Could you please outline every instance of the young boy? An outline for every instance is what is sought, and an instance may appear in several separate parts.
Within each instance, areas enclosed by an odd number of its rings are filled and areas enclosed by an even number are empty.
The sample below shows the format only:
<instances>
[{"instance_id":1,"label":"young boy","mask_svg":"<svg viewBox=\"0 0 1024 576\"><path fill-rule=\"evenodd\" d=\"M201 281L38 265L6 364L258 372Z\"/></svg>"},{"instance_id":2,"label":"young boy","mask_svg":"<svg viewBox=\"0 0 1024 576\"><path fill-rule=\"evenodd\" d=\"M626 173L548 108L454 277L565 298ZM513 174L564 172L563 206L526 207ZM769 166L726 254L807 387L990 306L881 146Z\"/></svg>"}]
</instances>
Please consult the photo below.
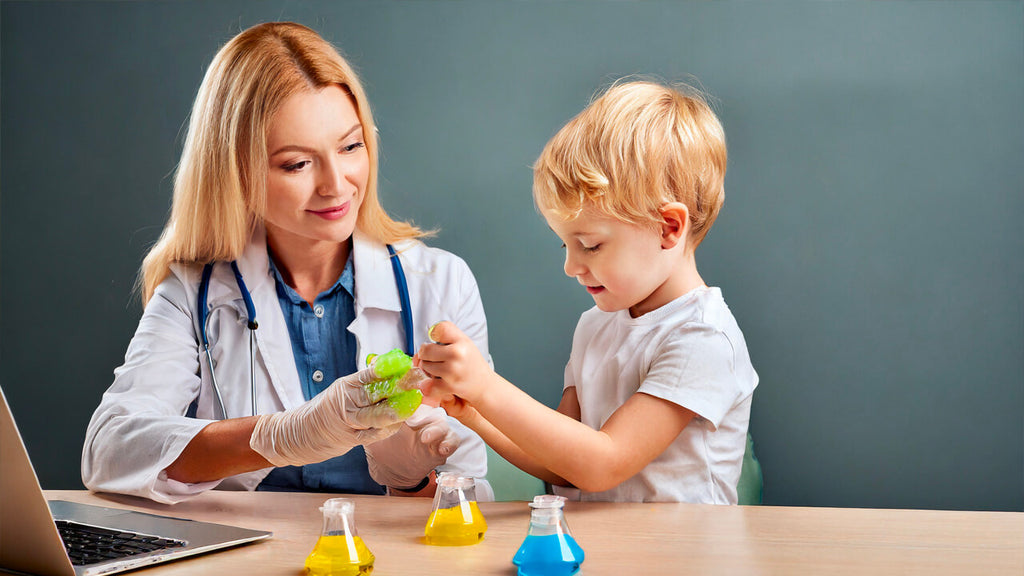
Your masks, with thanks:
<instances>
[{"instance_id":1,"label":"young boy","mask_svg":"<svg viewBox=\"0 0 1024 576\"><path fill-rule=\"evenodd\" d=\"M707 287L695 267L695 250L714 221L722 203L727 154L722 126L703 99L656 83L632 82L617 84L561 129L544 149L534 169L534 197L539 210L566 250L565 273L581 282L597 305L583 314L577 326L558 411L547 408L495 373L470 340L448 321L431 327L432 344L424 344L418 354L421 367L435 378L424 390L514 465L554 485L557 493L586 500L629 501L676 501L735 504L753 391L758 381L742 335L718 288Z\"/></svg>"}]
</instances>

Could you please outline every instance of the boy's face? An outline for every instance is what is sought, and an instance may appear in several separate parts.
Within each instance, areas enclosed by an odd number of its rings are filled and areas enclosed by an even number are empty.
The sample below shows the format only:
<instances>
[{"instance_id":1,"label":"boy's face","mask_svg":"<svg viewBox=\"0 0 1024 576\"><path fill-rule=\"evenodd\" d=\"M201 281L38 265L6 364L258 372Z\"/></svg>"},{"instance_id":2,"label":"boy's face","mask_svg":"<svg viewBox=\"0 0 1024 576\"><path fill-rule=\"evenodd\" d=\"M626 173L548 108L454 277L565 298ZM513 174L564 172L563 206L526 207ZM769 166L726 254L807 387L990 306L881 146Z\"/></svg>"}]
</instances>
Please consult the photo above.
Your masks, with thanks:
<instances>
[{"instance_id":1,"label":"boy's face","mask_svg":"<svg viewBox=\"0 0 1024 576\"><path fill-rule=\"evenodd\" d=\"M626 223L586 207L574 220L564 220L547 210L542 210L542 214L550 227L563 242L565 251L565 273L586 287L599 309L609 312L627 309L634 318L660 307L673 299L668 295L666 286L671 270L670 262L662 248L662 238L657 228Z\"/></svg>"}]
</instances>

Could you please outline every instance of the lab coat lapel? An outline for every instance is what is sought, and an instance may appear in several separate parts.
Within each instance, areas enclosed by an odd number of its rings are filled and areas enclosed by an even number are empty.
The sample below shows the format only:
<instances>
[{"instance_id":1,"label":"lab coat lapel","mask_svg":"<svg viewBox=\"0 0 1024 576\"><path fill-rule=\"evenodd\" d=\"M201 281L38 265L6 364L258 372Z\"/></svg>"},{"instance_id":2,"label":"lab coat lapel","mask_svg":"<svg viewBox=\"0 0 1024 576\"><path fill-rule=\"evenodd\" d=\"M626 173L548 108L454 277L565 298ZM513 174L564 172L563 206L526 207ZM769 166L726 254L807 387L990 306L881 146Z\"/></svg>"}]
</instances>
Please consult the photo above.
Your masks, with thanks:
<instances>
[{"instance_id":1,"label":"lab coat lapel","mask_svg":"<svg viewBox=\"0 0 1024 576\"><path fill-rule=\"evenodd\" d=\"M401 307L389 254L385 245L365 235L357 229L353 236L353 261L355 273L355 319L347 329L356 336L358 348L357 366L363 367L362 360L368 352L379 353L388 351L379 349L398 336L396 330L400 330ZM394 317L393 322L389 319L387 327L374 322L371 318L380 318L378 311L383 311L385 315Z\"/></svg>"},{"instance_id":2,"label":"lab coat lapel","mask_svg":"<svg viewBox=\"0 0 1024 576\"><path fill-rule=\"evenodd\" d=\"M277 297L276 286L269 270L265 231L261 227L255 231L242 256L238 261L239 268L252 296L259 326L255 333L258 350L274 390L285 410L305 403L300 386L287 325Z\"/></svg>"},{"instance_id":3,"label":"lab coat lapel","mask_svg":"<svg viewBox=\"0 0 1024 576\"><path fill-rule=\"evenodd\" d=\"M367 237L357 230L353 237L356 299L357 305L363 308L374 308L393 311L400 311L400 304L389 254L385 245Z\"/></svg>"}]
</instances>

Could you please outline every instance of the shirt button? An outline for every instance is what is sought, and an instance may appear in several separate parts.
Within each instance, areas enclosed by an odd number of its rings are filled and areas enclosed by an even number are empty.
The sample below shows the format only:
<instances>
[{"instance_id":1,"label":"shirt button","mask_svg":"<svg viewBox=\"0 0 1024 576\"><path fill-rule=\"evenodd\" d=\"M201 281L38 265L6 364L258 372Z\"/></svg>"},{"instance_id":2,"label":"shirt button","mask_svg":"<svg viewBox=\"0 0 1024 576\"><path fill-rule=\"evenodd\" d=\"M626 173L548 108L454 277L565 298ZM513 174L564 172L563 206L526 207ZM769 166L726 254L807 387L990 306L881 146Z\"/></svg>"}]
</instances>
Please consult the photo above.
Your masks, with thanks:
<instances>
[{"instance_id":1,"label":"shirt button","mask_svg":"<svg viewBox=\"0 0 1024 576\"><path fill-rule=\"evenodd\" d=\"M318 370L317 370L313 372L312 377L313 381L318 382L318 383L324 380L324 375L322 371Z\"/></svg>"},{"instance_id":2,"label":"shirt button","mask_svg":"<svg viewBox=\"0 0 1024 576\"><path fill-rule=\"evenodd\" d=\"M313 310L314 314L317 318L322 318L324 314L324 307L321 305L316 305Z\"/></svg>"}]
</instances>

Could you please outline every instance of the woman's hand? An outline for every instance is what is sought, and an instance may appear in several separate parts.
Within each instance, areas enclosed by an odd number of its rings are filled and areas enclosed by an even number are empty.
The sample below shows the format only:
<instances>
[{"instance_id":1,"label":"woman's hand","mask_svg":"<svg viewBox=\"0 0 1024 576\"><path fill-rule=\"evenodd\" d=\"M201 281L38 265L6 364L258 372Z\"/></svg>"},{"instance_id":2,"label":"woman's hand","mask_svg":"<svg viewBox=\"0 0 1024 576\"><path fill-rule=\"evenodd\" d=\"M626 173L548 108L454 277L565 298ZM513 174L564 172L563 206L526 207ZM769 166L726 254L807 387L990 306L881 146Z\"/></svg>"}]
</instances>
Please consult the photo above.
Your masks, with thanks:
<instances>
[{"instance_id":1,"label":"woman's hand","mask_svg":"<svg viewBox=\"0 0 1024 576\"><path fill-rule=\"evenodd\" d=\"M461 445L461 438L450 427L444 410L421 405L405 422L397 433L385 439L365 446L365 452L371 477L378 483L401 490L416 486L436 468L446 462L448 457Z\"/></svg>"},{"instance_id":2,"label":"woman's hand","mask_svg":"<svg viewBox=\"0 0 1024 576\"><path fill-rule=\"evenodd\" d=\"M399 430L401 419L385 400L374 403L370 402L364 385L377 379L372 367L337 380L322 392L301 406L282 412L260 415L250 438L250 447L275 466L312 464L346 453L356 445L372 443L386 438Z\"/></svg>"}]
</instances>

